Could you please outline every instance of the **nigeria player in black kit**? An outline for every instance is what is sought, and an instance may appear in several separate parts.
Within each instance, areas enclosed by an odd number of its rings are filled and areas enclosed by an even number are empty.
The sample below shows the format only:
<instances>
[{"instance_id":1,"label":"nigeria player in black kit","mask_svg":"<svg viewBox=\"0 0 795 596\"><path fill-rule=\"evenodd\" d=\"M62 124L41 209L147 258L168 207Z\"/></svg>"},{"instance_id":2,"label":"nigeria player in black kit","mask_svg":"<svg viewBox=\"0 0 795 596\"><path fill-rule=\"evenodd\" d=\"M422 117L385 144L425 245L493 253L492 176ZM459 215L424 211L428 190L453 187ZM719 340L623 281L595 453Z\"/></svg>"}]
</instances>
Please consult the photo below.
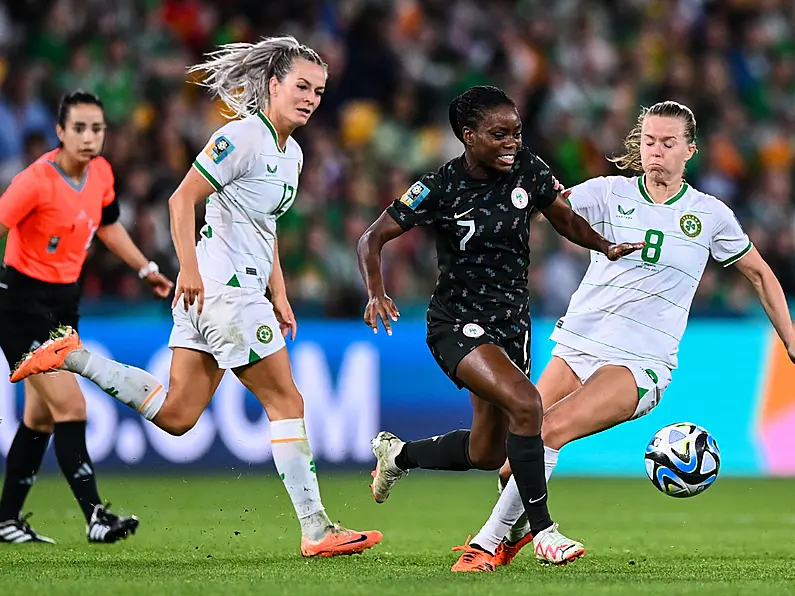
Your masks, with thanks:
<instances>
[{"instance_id":1,"label":"nigeria player in black kit","mask_svg":"<svg viewBox=\"0 0 795 596\"><path fill-rule=\"evenodd\" d=\"M390 433L382 432L371 442L378 461L372 488L376 502L385 502L394 483L413 468L442 470L497 469L509 458L534 536L536 558L545 563L564 564L585 554L583 545L562 535L548 513L541 426L543 417L540 395L528 378L530 329L528 278L530 225L533 213L539 209L561 235L582 246L605 253L612 261L643 247L644 243L612 245L571 209L558 192L564 189L553 177L548 166L521 143L521 120L513 102L501 89L480 86L469 89L450 103L451 128L464 145L466 153L442 166L436 173L426 174L388 208L361 237L357 249L360 267L370 297L363 319L377 333L379 318L388 334L400 313L386 294L380 270L380 254L384 244L417 225L434 226L439 276L427 313L427 343L438 364L459 388L469 389L474 411L472 428L418 441L403 442Z\"/></svg>"}]
</instances>

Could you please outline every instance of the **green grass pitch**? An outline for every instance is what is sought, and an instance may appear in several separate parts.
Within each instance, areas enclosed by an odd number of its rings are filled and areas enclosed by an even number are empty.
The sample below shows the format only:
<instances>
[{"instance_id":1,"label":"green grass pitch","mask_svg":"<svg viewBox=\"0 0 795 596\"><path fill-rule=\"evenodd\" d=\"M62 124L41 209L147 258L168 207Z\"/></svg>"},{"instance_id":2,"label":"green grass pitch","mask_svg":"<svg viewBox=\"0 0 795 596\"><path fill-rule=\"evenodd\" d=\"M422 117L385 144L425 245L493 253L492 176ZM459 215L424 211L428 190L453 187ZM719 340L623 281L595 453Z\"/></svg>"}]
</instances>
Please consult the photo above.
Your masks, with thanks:
<instances>
[{"instance_id":1,"label":"green grass pitch","mask_svg":"<svg viewBox=\"0 0 795 596\"><path fill-rule=\"evenodd\" d=\"M398 484L388 502L378 506L370 499L367 472L321 476L321 491L331 516L356 529L381 529L386 537L375 549L355 557L304 561L298 553L298 529L288 500L276 475L232 472L214 476L100 476L102 493L119 513L136 513L142 520L138 533L125 542L110 546L86 544L83 522L63 480L56 476L42 478L33 490L27 508L35 512L31 522L36 529L59 540L57 545L0 546L0 594L110 594L114 595L255 594L259 596L312 594L381 596L485 594L554 596L559 594L628 595L795 594L795 480L754 480L722 478L705 494L684 501L659 494L645 479L553 479L550 486L552 512L564 532L585 542L589 555L568 567L546 568L536 564L529 549L522 552L513 565L490 574L453 574L448 570L458 555L450 550L479 528L495 500L495 474L414 473Z\"/></svg>"}]
</instances>

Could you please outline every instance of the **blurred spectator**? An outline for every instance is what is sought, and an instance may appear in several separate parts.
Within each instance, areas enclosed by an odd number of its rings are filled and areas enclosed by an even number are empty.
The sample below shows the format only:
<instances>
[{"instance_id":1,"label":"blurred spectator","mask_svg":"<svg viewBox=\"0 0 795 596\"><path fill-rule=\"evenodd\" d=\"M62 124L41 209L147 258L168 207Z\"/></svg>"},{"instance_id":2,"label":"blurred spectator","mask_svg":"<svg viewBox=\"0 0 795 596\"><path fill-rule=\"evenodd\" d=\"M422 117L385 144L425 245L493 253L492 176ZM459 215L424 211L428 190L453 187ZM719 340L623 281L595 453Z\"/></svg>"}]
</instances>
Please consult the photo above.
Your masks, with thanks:
<instances>
[{"instance_id":1,"label":"blurred spectator","mask_svg":"<svg viewBox=\"0 0 795 596\"><path fill-rule=\"evenodd\" d=\"M733 208L791 296L795 294L793 167L795 158L795 5L791 0L561 0L551 3L545 0L296 0L286 3L245 0L52 0L35 4L47 10L33 10L25 2L0 7L0 186L55 142L53 109L61 93L81 86L101 94L111 127L104 153L115 168L123 222L141 245L173 276L177 264L169 236L167 199L211 133L222 124L221 107L186 80L185 67L218 44L289 32L316 48L329 64L330 77L323 103L308 127L295 134L307 157L296 204L279 222L282 260L294 305L299 314L358 318L365 298L357 270L355 240L370 221L424 171L434 169L461 151L447 124L447 103L467 86L484 83L504 86L518 103L524 119L525 140L569 187L593 176L617 173L604 157L618 151L641 106L665 99L681 100L694 108L699 125L699 154L689 163L688 176L699 189L719 197ZM536 314L560 316L588 263L587 255L540 224L534 225L530 285ZM418 230L388 246L383 257L387 288L405 313L421 313L434 282L434 247L427 233ZM739 315L756 310L746 282L732 272L710 264L694 304L694 316ZM86 294L102 303L137 300L140 286L97 246L85 269Z\"/></svg>"}]
</instances>

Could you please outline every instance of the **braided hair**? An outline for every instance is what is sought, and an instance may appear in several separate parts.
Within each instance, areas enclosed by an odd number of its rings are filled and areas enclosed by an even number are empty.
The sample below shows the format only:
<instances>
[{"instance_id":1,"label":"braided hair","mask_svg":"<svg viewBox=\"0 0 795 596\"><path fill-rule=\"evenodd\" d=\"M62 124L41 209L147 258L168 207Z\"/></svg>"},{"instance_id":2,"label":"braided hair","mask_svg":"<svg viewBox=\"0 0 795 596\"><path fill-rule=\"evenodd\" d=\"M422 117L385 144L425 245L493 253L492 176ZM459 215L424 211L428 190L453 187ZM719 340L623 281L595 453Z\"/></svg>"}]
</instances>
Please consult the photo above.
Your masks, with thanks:
<instances>
[{"instance_id":1,"label":"braided hair","mask_svg":"<svg viewBox=\"0 0 795 596\"><path fill-rule=\"evenodd\" d=\"M449 105L449 118L452 129L457 138L463 143L463 130L465 126L472 130L476 129L491 109L506 105L516 107L514 102L503 90L493 86L473 86L455 98Z\"/></svg>"}]
</instances>

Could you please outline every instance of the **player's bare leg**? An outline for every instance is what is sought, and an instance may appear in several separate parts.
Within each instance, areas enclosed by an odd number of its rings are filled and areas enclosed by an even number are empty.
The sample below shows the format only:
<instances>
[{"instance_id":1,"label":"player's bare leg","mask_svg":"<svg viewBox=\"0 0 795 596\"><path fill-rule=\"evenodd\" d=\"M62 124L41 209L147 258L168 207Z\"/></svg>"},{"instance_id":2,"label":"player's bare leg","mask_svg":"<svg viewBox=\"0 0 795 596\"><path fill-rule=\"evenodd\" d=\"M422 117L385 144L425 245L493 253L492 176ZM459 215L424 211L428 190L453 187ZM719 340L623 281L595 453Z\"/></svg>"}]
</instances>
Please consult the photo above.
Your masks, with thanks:
<instances>
[{"instance_id":1,"label":"player's bare leg","mask_svg":"<svg viewBox=\"0 0 795 596\"><path fill-rule=\"evenodd\" d=\"M39 347L15 372L18 379L35 371L65 368L88 378L118 400L134 408L167 432L180 435L192 428L210 401L224 374L210 354L184 348L175 348L171 366L169 392L165 390L154 377L145 371L91 354L82 346L76 333L70 329L61 329L53 340ZM377 544L383 538L380 532L353 532L333 524L325 512L320 499L314 462L308 445L303 419L303 400L294 383L287 351L283 349L254 363L236 369L235 373L241 381L262 403L270 419L274 461L296 509L303 530L302 553L306 556L330 556L360 552Z\"/></svg>"},{"instance_id":2,"label":"player's bare leg","mask_svg":"<svg viewBox=\"0 0 795 596\"><path fill-rule=\"evenodd\" d=\"M495 567L509 564L523 547L532 542L532 534L521 499L514 497L517 493L514 483L508 496L499 498L488 520L472 540L473 544L482 545L483 548L495 553L494 562ZM554 355L543 372L537 384L537 388L542 398L542 404L545 411L581 386L581 382L565 361ZM547 482L557 460L558 452L547 444L545 439L544 453L545 475ZM500 470L500 497L511 476L510 464L506 461Z\"/></svg>"},{"instance_id":3,"label":"player's bare leg","mask_svg":"<svg viewBox=\"0 0 795 596\"><path fill-rule=\"evenodd\" d=\"M77 333L72 328L59 328L53 333L53 338L28 355L15 370L11 377L12 381L17 381L32 374L59 369L76 373L92 381L109 395L135 410L167 432L174 435L182 435L192 428L209 403L224 374L210 354L185 348L174 348L172 357L168 392L154 376L144 370L117 362L92 353L84 348Z\"/></svg>"},{"instance_id":4,"label":"player's bare leg","mask_svg":"<svg viewBox=\"0 0 795 596\"><path fill-rule=\"evenodd\" d=\"M293 503L302 531L301 552L303 556L333 556L359 553L376 545L382 538L381 532L375 531L360 532L349 530L332 522L326 512L321 500L315 465L305 428L303 399L294 382L287 350L284 348L252 364L234 370L241 381L259 400L267 412L270 423L273 459L282 480Z\"/></svg>"},{"instance_id":5,"label":"player's bare leg","mask_svg":"<svg viewBox=\"0 0 795 596\"><path fill-rule=\"evenodd\" d=\"M502 349L495 345L487 344L476 349L463 359L456 373L461 380L482 398L496 404L508 414L509 422L507 445L508 457L536 543L540 541L548 545L555 544L553 549L546 548L548 563L563 564L580 557L585 551L581 543L562 536L551 519L547 506L547 490L544 469L544 446L541 436L543 409L540 394L524 373L510 360Z\"/></svg>"},{"instance_id":6,"label":"player's bare leg","mask_svg":"<svg viewBox=\"0 0 795 596\"><path fill-rule=\"evenodd\" d=\"M635 379L631 372L623 366L604 366L591 376L581 388L553 404L545 413L543 435L545 444L554 451L553 458L547 454L547 473L551 475L560 448L572 441L611 428L632 418L638 404L638 390ZM489 520L481 533L487 530L490 536L507 530L509 524L521 514L521 499L515 482L512 478L505 488ZM519 550L515 548L496 557L496 566L507 564L516 556Z\"/></svg>"},{"instance_id":7,"label":"player's bare leg","mask_svg":"<svg viewBox=\"0 0 795 596\"><path fill-rule=\"evenodd\" d=\"M470 457L484 469L493 469L505 461L507 455L505 451L505 438L508 432L509 419L505 412L497 406L480 398L475 393L470 393L474 413L470 439ZM485 548L475 541L468 541L462 546L453 547L453 551L463 551L457 562L451 567L451 571L458 572L473 572L494 571L494 549Z\"/></svg>"},{"instance_id":8,"label":"player's bare leg","mask_svg":"<svg viewBox=\"0 0 795 596\"><path fill-rule=\"evenodd\" d=\"M557 552L560 563L583 555L584 550L578 542L565 539L553 524L546 505L547 495L544 474L544 452L541 437L542 408L540 395L522 370L515 365L502 347L494 344L482 344L466 355L457 366L455 376L482 400L497 407L476 409L472 431L455 431L440 437L406 443L394 458L396 466L404 471L414 468L451 470L486 469L498 469L502 463L502 450L506 444L503 437L492 437L494 445L487 445L485 429L496 428L496 420L480 421L481 416L495 416L495 412L500 411L500 420L508 418L507 452L523 495L523 500L533 530L537 533L548 530L550 534L567 541L566 545L558 545Z\"/></svg>"}]
</instances>

